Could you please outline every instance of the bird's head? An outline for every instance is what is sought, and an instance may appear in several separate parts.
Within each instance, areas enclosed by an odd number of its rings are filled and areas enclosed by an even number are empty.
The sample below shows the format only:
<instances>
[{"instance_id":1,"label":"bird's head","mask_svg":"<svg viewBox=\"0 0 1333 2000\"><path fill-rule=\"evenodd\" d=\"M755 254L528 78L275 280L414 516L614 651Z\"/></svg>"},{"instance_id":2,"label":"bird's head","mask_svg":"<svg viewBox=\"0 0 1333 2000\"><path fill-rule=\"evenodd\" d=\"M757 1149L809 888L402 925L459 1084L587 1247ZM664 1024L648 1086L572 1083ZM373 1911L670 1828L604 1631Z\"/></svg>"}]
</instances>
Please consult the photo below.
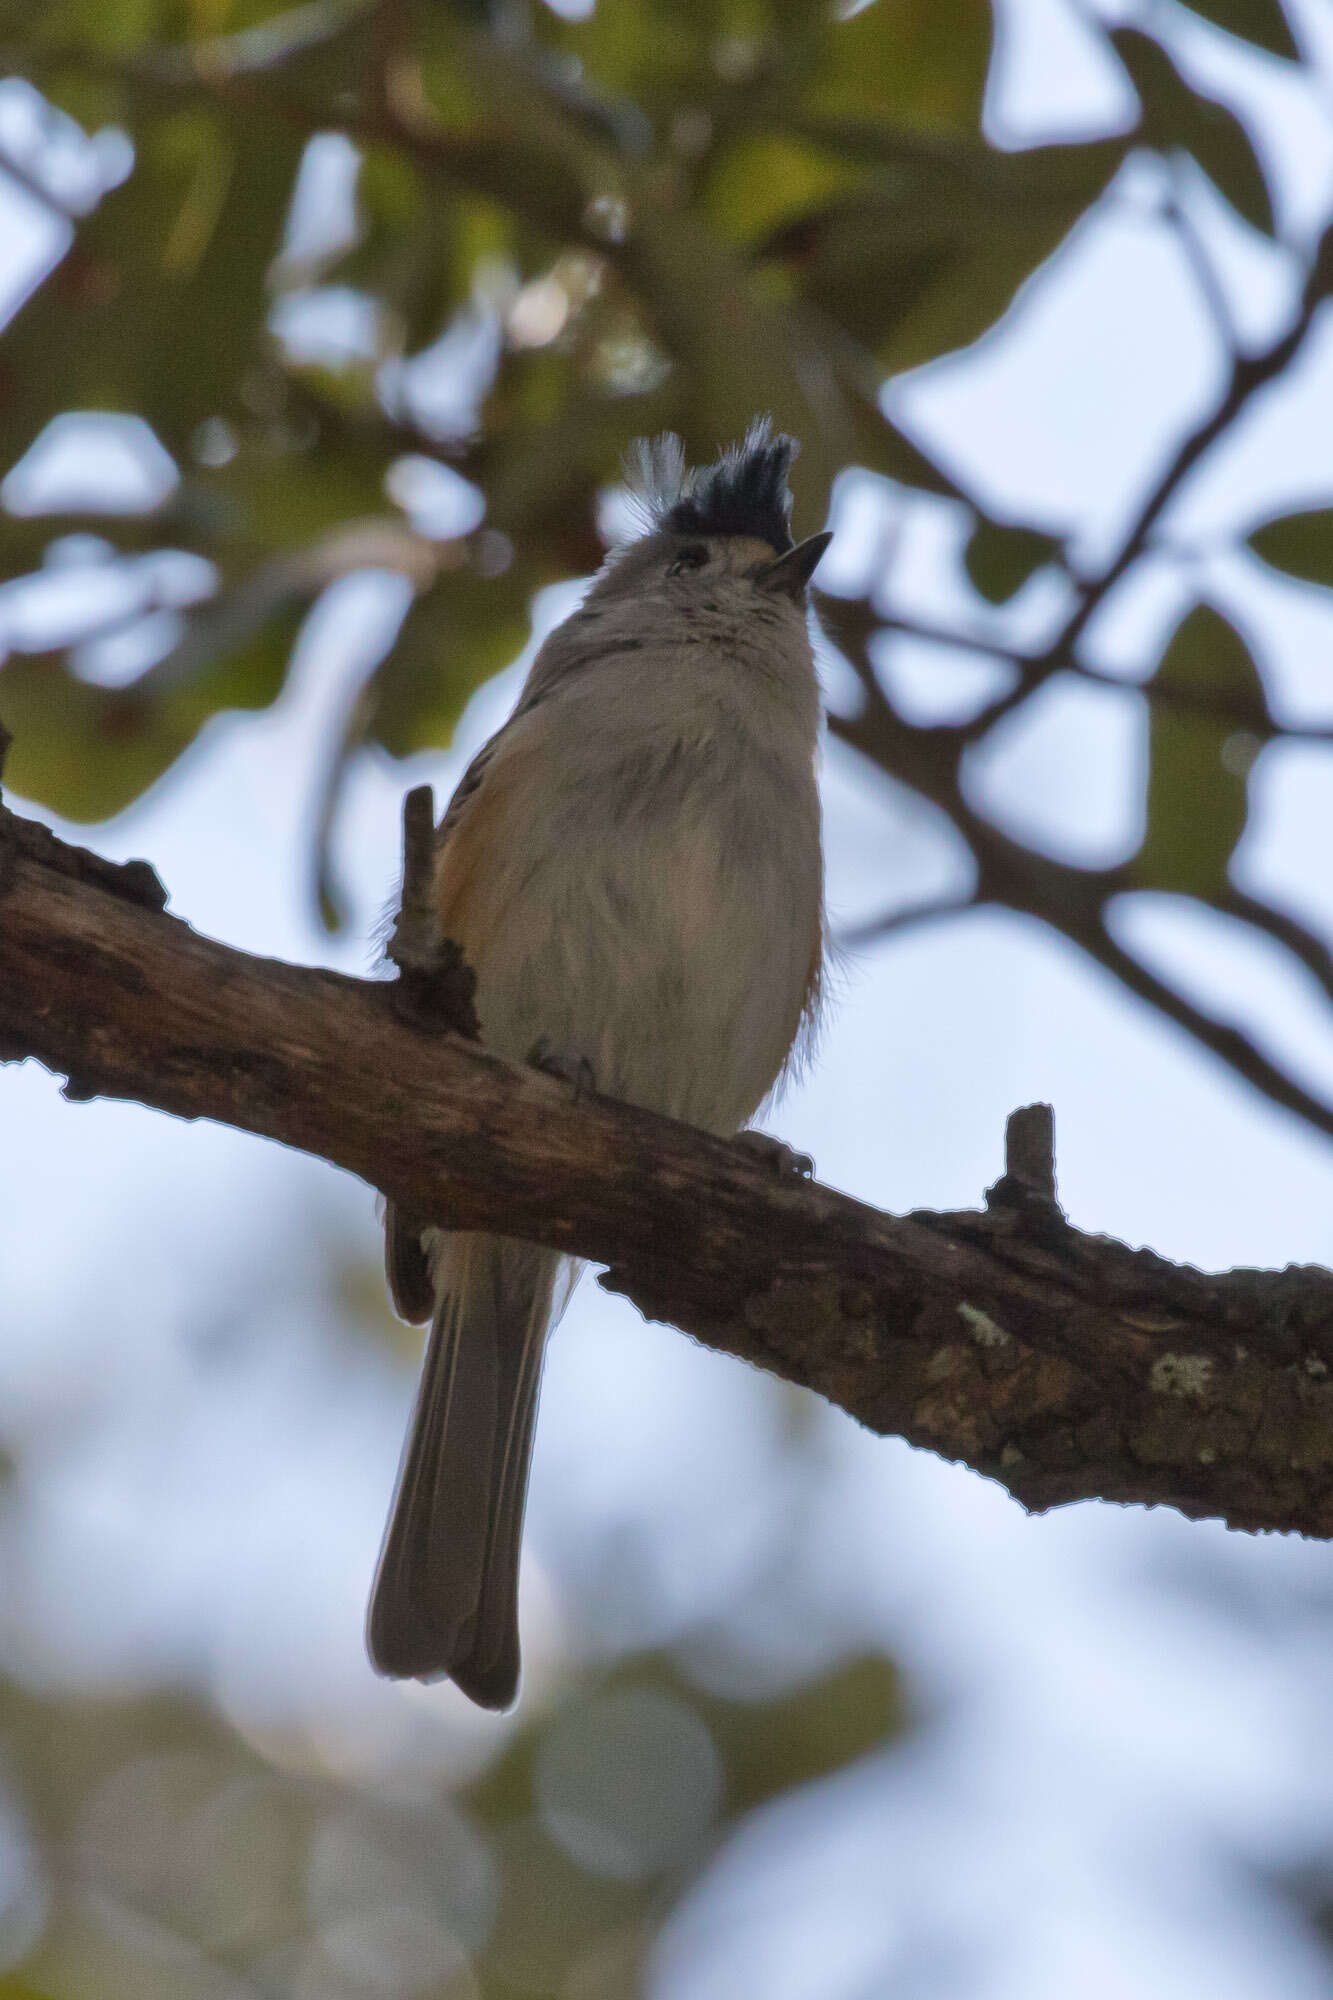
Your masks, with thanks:
<instances>
[{"instance_id":1,"label":"bird's head","mask_svg":"<svg viewBox=\"0 0 1333 2000\"><path fill-rule=\"evenodd\" d=\"M768 419L756 420L741 443L726 449L711 466L687 471L681 441L670 433L635 446L629 458L630 486L646 531L617 555L605 577L611 590L652 588L686 604L705 600L712 589L731 586L753 589L759 600L795 605L803 614L810 577L832 538L826 531L795 544L791 533L788 473L799 446L789 435L773 434Z\"/></svg>"}]
</instances>

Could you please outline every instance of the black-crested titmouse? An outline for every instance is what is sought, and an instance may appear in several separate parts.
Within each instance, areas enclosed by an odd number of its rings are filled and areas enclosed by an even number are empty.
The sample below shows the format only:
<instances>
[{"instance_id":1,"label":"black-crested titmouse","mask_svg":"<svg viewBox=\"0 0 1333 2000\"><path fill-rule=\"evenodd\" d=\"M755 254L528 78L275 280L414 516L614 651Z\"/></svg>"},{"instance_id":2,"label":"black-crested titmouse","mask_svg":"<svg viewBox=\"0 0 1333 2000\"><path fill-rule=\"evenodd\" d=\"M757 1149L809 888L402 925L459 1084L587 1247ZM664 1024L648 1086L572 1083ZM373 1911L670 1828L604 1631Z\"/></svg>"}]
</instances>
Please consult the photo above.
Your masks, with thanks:
<instances>
[{"instance_id":1,"label":"black-crested titmouse","mask_svg":"<svg viewBox=\"0 0 1333 2000\"><path fill-rule=\"evenodd\" d=\"M819 708L806 587L830 536L792 544L787 476L796 445L761 422L710 468L688 475L674 437L639 447L636 479L646 532L612 555L580 607L540 648L512 716L470 763L437 832L436 890L439 924L475 971L483 1042L519 1061L539 1046L602 1092L729 1136L747 1124L806 1045L819 1000L824 943L820 814L814 767ZM502 1709L515 1699L519 1670L517 1587L520 1541L544 1343L571 1283L568 1259L515 1239L410 1228L389 1212L386 1263L396 1306L409 1320L432 1319L422 1378L370 1606L367 1643L376 1669L395 1677L451 1677L477 1703Z\"/></svg>"}]
</instances>

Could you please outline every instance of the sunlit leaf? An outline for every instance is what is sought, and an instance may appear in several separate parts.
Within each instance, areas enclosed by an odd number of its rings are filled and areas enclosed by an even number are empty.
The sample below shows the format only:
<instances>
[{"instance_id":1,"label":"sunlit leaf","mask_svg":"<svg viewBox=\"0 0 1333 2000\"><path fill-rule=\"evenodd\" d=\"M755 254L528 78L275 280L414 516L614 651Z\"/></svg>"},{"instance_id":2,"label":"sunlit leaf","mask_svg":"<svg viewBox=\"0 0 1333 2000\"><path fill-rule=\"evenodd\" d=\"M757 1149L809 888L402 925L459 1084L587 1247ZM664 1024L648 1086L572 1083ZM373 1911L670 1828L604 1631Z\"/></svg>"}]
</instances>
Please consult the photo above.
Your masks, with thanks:
<instances>
[{"instance_id":1,"label":"sunlit leaf","mask_svg":"<svg viewBox=\"0 0 1333 2000\"><path fill-rule=\"evenodd\" d=\"M778 133L746 134L722 155L708 181L705 195L709 215L726 238L741 244L754 244L783 226L823 208L831 197L865 180L865 170L842 159L832 151Z\"/></svg>"},{"instance_id":2,"label":"sunlit leaf","mask_svg":"<svg viewBox=\"0 0 1333 2000\"><path fill-rule=\"evenodd\" d=\"M1264 524L1249 534L1248 543L1264 561L1289 575L1311 583L1333 586L1333 509L1316 509L1279 517Z\"/></svg>"},{"instance_id":3,"label":"sunlit leaf","mask_svg":"<svg viewBox=\"0 0 1333 2000\"><path fill-rule=\"evenodd\" d=\"M232 461L218 468L201 468L193 475L181 504L210 519L217 542L258 553L300 548L343 525L385 511L384 478L399 442L375 423L364 428L340 421L340 412L312 394L283 400L271 436L249 435Z\"/></svg>"},{"instance_id":4,"label":"sunlit leaf","mask_svg":"<svg viewBox=\"0 0 1333 2000\"><path fill-rule=\"evenodd\" d=\"M596 5L583 19L542 21L545 39L576 58L592 84L603 94L621 94L642 104L675 97L690 83L704 84L709 80L711 31L699 8L690 4L664 4L664 0L618 0L618 5ZM716 34L720 40L727 32L727 6L716 8Z\"/></svg>"},{"instance_id":5,"label":"sunlit leaf","mask_svg":"<svg viewBox=\"0 0 1333 2000\"><path fill-rule=\"evenodd\" d=\"M528 638L531 580L528 572L514 571L490 580L467 571L449 575L414 599L385 662L378 668L367 687L365 733L398 757L447 745L469 696L485 680L515 659Z\"/></svg>"},{"instance_id":6,"label":"sunlit leaf","mask_svg":"<svg viewBox=\"0 0 1333 2000\"><path fill-rule=\"evenodd\" d=\"M1111 39L1134 84L1142 106L1144 136L1157 148L1183 147L1243 217L1257 229L1272 233L1274 217L1266 180L1245 127L1230 109L1196 93L1181 75L1163 46L1134 28L1113 30Z\"/></svg>"},{"instance_id":7,"label":"sunlit leaf","mask_svg":"<svg viewBox=\"0 0 1333 2000\"><path fill-rule=\"evenodd\" d=\"M267 306L266 284L304 143L299 132L194 108L167 113L136 130L137 165L125 183L107 195L52 278L36 292L4 333L4 370L0 378L0 461L12 464L52 416L66 409L117 409L144 415L173 454L183 453L200 422L237 409L247 369L260 357Z\"/></svg>"},{"instance_id":8,"label":"sunlit leaf","mask_svg":"<svg viewBox=\"0 0 1333 2000\"><path fill-rule=\"evenodd\" d=\"M834 25L826 38L824 59L810 101L810 109L846 117L864 116L932 132L976 132L979 127L993 36L990 0L955 0L948 6L936 0L873 0L847 20Z\"/></svg>"},{"instance_id":9,"label":"sunlit leaf","mask_svg":"<svg viewBox=\"0 0 1333 2000\"><path fill-rule=\"evenodd\" d=\"M1246 824L1248 805L1247 767L1254 739L1270 729L1263 683L1244 639L1220 613L1203 604L1194 608L1178 628L1149 687L1151 710L1145 839L1133 868L1142 885L1205 897L1215 895L1225 883L1229 861Z\"/></svg>"},{"instance_id":10,"label":"sunlit leaf","mask_svg":"<svg viewBox=\"0 0 1333 2000\"><path fill-rule=\"evenodd\" d=\"M159 40L165 26L165 0L67 0L52 0L35 11L22 0L7 0L0 12L0 21L7 29L19 25L19 17L40 48L43 44L64 50L72 48L91 54L127 54Z\"/></svg>"}]
</instances>

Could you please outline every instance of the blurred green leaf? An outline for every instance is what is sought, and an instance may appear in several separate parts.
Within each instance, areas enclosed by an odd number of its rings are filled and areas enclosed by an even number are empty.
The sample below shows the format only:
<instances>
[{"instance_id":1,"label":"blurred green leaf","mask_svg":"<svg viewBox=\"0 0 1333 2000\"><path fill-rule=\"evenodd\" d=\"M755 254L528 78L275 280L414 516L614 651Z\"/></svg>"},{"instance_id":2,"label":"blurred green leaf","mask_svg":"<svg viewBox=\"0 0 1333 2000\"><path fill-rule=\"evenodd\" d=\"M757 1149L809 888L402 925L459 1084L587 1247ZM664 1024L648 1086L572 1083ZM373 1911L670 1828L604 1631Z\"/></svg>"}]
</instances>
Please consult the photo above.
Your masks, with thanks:
<instances>
[{"instance_id":1,"label":"blurred green leaf","mask_svg":"<svg viewBox=\"0 0 1333 2000\"><path fill-rule=\"evenodd\" d=\"M110 816L126 806L164 772L194 736L195 728L163 717L129 691L98 688L77 679L61 655L37 654L13 657L0 669L0 716L15 739L6 761L6 786L15 792L81 823Z\"/></svg>"},{"instance_id":2,"label":"blurred green leaf","mask_svg":"<svg viewBox=\"0 0 1333 2000\"><path fill-rule=\"evenodd\" d=\"M562 1705L522 1726L501 1757L468 1788L465 1800L484 1825L496 1830L504 1880L503 1902L481 1970L498 1981L498 1991L574 1993L573 1964L636 1965L644 1921L679 1896L707 1865L720 1842L748 1815L780 1795L834 1774L895 1741L908 1725L900 1677L890 1662L876 1655L861 1655L794 1689L752 1701L713 1694L695 1684L671 1657L651 1654L628 1658L591 1685L577 1682ZM553 1744L560 1744L564 1794L582 1829L600 1817L598 1801L648 1814L646 1853L653 1845L651 1798L598 1771L598 1718L637 1699L645 1708L659 1704L680 1710L717 1752L723 1781L720 1803L697 1817L689 1852L678 1855L667 1841L658 1864L631 1876L575 1865L546 1814L538 1815ZM628 2000L624 1986L606 1991L606 2000ZM664 1801L669 1826L681 1798ZM570 1763L570 1752L581 1750L584 1763Z\"/></svg>"},{"instance_id":3,"label":"blurred green leaf","mask_svg":"<svg viewBox=\"0 0 1333 2000\"><path fill-rule=\"evenodd\" d=\"M1250 547L1267 563L1289 575L1311 583L1333 586L1333 509L1314 509L1273 519L1251 532L1247 539Z\"/></svg>"},{"instance_id":4,"label":"blurred green leaf","mask_svg":"<svg viewBox=\"0 0 1333 2000\"><path fill-rule=\"evenodd\" d=\"M1244 639L1219 612L1203 604L1190 611L1173 637L1149 688L1187 697L1188 701L1154 700L1151 709L1145 838L1133 868L1140 885L1210 898L1225 885L1229 860L1245 828L1248 809L1247 765L1254 745L1245 746L1246 731L1263 737L1271 729L1262 681ZM1217 713L1207 712L1210 700L1217 704Z\"/></svg>"},{"instance_id":5,"label":"blurred green leaf","mask_svg":"<svg viewBox=\"0 0 1333 2000\"><path fill-rule=\"evenodd\" d=\"M891 1742L904 1731L906 1717L901 1680L891 1661L869 1654L846 1663L808 1684L764 1702L732 1701L695 1692L693 1698L713 1731L727 1772L729 1801L734 1814L749 1812L777 1794L832 1774Z\"/></svg>"},{"instance_id":6,"label":"blurred green leaf","mask_svg":"<svg viewBox=\"0 0 1333 2000\"><path fill-rule=\"evenodd\" d=\"M1271 235L1275 226L1268 186L1249 136L1240 120L1226 107L1194 92L1161 45L1134 28L1112 30L1110 39L1129 74L1142 104L1144 137L1158 149L1185 148L1228 201L1255 228Z\"/></svg>"},{"instance_id":7,"label":"blurred green leaf","mask_svg":"<svg viewBox=\"0 0 1333 2000\"><path fill-rule=\"evenodd\" d=\"M512 662L527 641L530 623L531 573L517 566L491 580L468 571L450 574L414 599L387 657L368 682L364 723L365 733L397 757L447 745L468 698L482 682Z\"/></svg>"},{"instance_id":8,"label":"blurred green leaf","mask_svg":"<svg viewBox=\"0 0 1333 2000\"><path fill-rule=\"evenodd\" d=\"M148 79L181 80L180 55L186 50L189 66L228 72L277 70L335 38L373 6L375 0L235 0L48 0L38 9L26 0L0 0L0 31L8 31L11 22L24 29L27 43L39 57L47 53L63 63L83 59L140 62Z\"/></svg>"},{"instance_id":9,"label":"blurred green leaf","mask_svg":"<svg viewBox=\"0 0 1333 2000\"><path fill-rule=\"evenodd\" d=\"M1275 55L1299 61L1300 52L1295 40L1281 0L1186 0L1191 9L1230 33L1249 41Z\"/></svg>"},{"instance_id":10,"label":"blurred green leaf","mask_svg":"<svg viewBox=\"0 0 1333 2000\"><path fill-rule=\"evenodd\" d=\"M276 251L304 141L299 132L235 113L225 118L200 106L169 111L136 128L136 168L81 227L73 250L6 328L0 390L0 464L12 464L54 415L67 409L114 409L145 416L170 451L179 457L204 419L237 411L247 370L261 355L269 268Z\"/></svg>"},{"instance_id":11,"label":"blurred green leaf","mask_svg":"<svg viewBox=\"0 0 1333 2000\"><path fill-rule=\"evenodd\" d=\"M47 47L97 54L124 55L146 47L159 40L164 28L165 0L83 0L50 0L39 9L30 8L24 0L5 0L0 10L0 24L10 33L21 23L38 48Z\"/></svg>"},{"instance_id":12,"label":"blurred green leaf","mask_svg":"<svg viewBox=\"0 0 1333 2000\"><path fill-rule=\"evenodd\" d=\"M840 158L835 151L779 132L745 133L719 156L705 186L706 212L725 238L741 245L756 244L779 228L823 209L832 198L865 181L864 168Z\"/></svg>"},{"instance_id":13,"label":"blurred green leaf","mask_svg":"<svg viewBox=\"0 0 1333 2000\"><path fill-rule=\"evenodd\" d=\"M627 265L646 302L654 333L681 368L679 425L690 453L710 457L720 441L744 433L740 410L770 412L778 429L790 431L802 439L801 479L797 499L799 526L818 526L824 519L833 476L853 454L851 400L831 369L814 329L784 301L767 293L697 218L663 209L643 214L627 246Z\"/></svg>"},{"instance_id":14,"label":"blurred green leaf","mask_svg":"<svg viewBox=\"0 0 1333 2000\"><path fill-rule=\"evenodd\" d=\"M107 406L144 415L176 459L181 483L151 522L104 524L116 544L185 546L218 566L218 597L189 615L180 646L129 689L87 688L63 661L15 661L3 671L32 741L18 759L41 794L84 816L153 780L213 708L272 700L332 536L385 515L384 473L402 452L435 448L484 492L487 511L468 558L418 597L329 758L325 842L347 761L365 741L400 755L446 742L473 687L523 649L532 590L597 564L596 497L634 434L671 426L698 460L766 410L804 444L796 487L800 531L821 526L834 474L851 462L928 491L958 492L951 478L884 416L879 377L967 347L995 324L1107 187L1131 140L999 151L979 129L994 32L989 0L873 0L846 19L788 0L608 0L579 22L539 7L498 31L484 6L411 7L412 43L394 72L395 107L411 142L374 114L367 86L380 69L379 9L353 0L282 9L260 0L56 0L39 17L8 4L41 72L81 78L99 115L122 119L136 146L135 171L78 227L74 249L8 328L0 354L0 453L14 459L52 414ZM303 365L267 332L275 286L309 279L274 267L301 153L315 131L359 128L374 123L358 174L356 243L315 258L314 276L356 287L383 329L376 356L344 365ZM1186 84L1158 43L1124 28L1115 44L1135 78L1152 143L1187 147L1250 219L1271 222L1263 180L1239 121ZM396 357L419 352L479 297L493 314L500 350L475 436L433 432ZM966 551L968 572L981 594L1003 603L1057 546L1030 530L981 521ZM1277 31L1273 0L1200 0L1209 18L1271 46ZM569 289L549 338L524 330L511 300L533 281ZM47 535L97 523L15 524L30 562Z\"/></svg>"},{"instance_id":15,"label":"blurred green leaf","mask_svg":"<svg viewBox=\"0 0 1333 2000\"><path fill-rule=\"evenodd\" d=\"M234 33L257 25L281 20L295 12L295 0L209 0L202 6L183 5L180 0L47 0L31 25L38 39L63 47L75 46L85 50L121 53L168 43L183 36L194 39ZM26 11L22 0L10 0L8 11Z\"/></svg>"},{"instance_id":16,"label":"blurred green leaf","mask_svg":"<svg viewBox=\"0 0 1333 2000\"><path fill-rule=\"evenodd\" d=\"M993 35L990 0L956 0L944 7L936 0L873 0L847 20L833 25L825 35L824 56L809 102L812 112L903 124L925 132L975 134L979 128Z\"/></svg>"},{"instance_id":17,"label":"blurred green leaf","mask_svg":"<svg viewBox=\"0 0 1333 2000\"><path fill-rule=\"evenodd\" d=\"M276 551L295 552L342 527L386 512L385 474L402 445L385 426L344 421L340 413L312 395L309 401L283 396L270 435L246 436L235 457L225 466L195 470L176 510L206 521L218 547L253 559Z\"/></svg>"},{"instance_id":18,"label":"blurred green leaf","mask_svg":"<svg viewBox=\"0 0 1333 2000\"><path fill-rule=\"evenodd\" d=\"M128 688L106 688L79 680L62 654L13 655L0 669L0 717L15 738L4 767L6 786L80 824L108 817L120 811L166 771L217 709L264 707L277 696L310 593L300 592L245 604L226 602L209 606L188 625L180 646Z\"/></svg>"},{"instance_id":19,"label":"blurred green leaf","mask_svg":"<svg viewBox=\"0 0 1333 2000\"><path fill-rule=\"evenodd\" d=\"M360 230L356 243L333 259L327 274L331 279L352 285L385 302L401 326L404 350L411 354L427 346L470 299L478 259L515 255L517 232L510 218L495 203L460 196L444 201L432 197L416 165L388 147L373 147L362 158L356 191Z\"/></svg>"},{"instance_id":20,"label":"blurred green leaf","mask_svg":"<svg viewBox=\"0 0 1333 2000\"><path fill-rule=\"evenodd\" d=\"M593 502L598 489L620 477L626 449L635 436L654 433L676 421L669 390L634 396L606 396L570 383L567 370L552 399L553 414L544 413L531 393L537 382L518 383L503 370L486 408L488 434L479 445L471 471L488 494L488 525L508 537L540 584L596 570L604 558Z\"/></svg>"},{"instance_id":21,"label":"blurred green leaf","mask_svg":"<svg viewBox=\"0 0 1333 2000\"><path fill-rule=\"evenodd\" d=\"M582 1870L552 1842L534 1818L513 1821L498 1830L497 1851L501 1869L501 1901L482 1967L489 1976L485 1990L504 1996L531 1996L533 2000L567 1991L576 1964L594 1950L598 1941L626 1927L644 1906L639 1884L622 1883Z\"/></svg>"},{"instance_id":22,"label":"blurred green leaf","mask_svg":"<svg viewBox=\"0 0 1333 2000\"><path fill-rule=\"evenodd\" d=\"M710 81L710 44L732 33L736 9L725 1L715 7L703 8L683 0L618 0L618 5L596 5L583 19L542 21L545 40L575 58L602 93L619 94L649 107L674 100L691 87L706 88Z\"/></svg>"},{"instance_id":23,"label":"blurred green leaf","mask_svg":"<svg viewBox=\"0 0 1333 2000\"><path fill-rule=\"evenodd\" d=\"M1008 601L1038 568L1052 559L1061 547L1060 538L1025 527L1000 523L981 517L972 532L964 554L966 571L975 589L992 604L1000 604Z\"/></svg>"},{"instance_id":24,"label":"blurred green leaf","mask_svg":"<svg viewBox=\"0 0 1333 2000\"><path fill-rule=\"evenodd\" d=\"M570 83L562 66L542 64L521 42L468 30L455 16L439 10L418 17L421 84L439 128L432 136L431 157L453 185L491 200L546 236L552 246L582 238L590 203L619 192L621 163L615 135L588 114L596 102Z\"/></svg>"},{"instance_id":25,"label":"blurred green leaf","mask_svg":"<svg viewBox=\"0 0 1333 2000\"><path fill-rule=\"evenodd\" d=\"M843 197L787 222L762 245L762 255L781 260L794 275L803 296L874 350L883 367L896 372L971 344L1007 310L1021 284L1049 257L1102 191L1125 155L1121 142L1043 148L1007 157L981 145L955 146L926 158L905 147L896 158L886 140L874 176Z\"/></svg>"},{"instance_id":26,"label":"blurred green leaf","mask_svg":"<svg viewBox=\"0 0 1333 2000\"><path fill-rule=\"evenodd\" d=\"M321 580L288 562L276 561L192 613L179 644L134 682L133 693L139 700L172 703L183 715L193 705L201 720L221 708L257 709L268 705L280 693L293 645L306 613L321 587Z\"/></svg>"}]
</instances>

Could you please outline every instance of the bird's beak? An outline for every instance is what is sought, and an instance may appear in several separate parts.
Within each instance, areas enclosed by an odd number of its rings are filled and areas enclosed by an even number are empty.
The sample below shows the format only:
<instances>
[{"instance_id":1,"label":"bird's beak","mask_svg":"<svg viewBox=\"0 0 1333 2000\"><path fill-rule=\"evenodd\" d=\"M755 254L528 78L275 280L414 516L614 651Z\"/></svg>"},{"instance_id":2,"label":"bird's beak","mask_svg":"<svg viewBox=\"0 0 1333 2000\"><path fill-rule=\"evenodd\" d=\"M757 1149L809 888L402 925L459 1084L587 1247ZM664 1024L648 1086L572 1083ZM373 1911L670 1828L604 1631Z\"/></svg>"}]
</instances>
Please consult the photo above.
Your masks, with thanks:
<instances>
[{"instance_id":1,"label":"bird's beak","mask_svg":"<svg viewBox=\"0 0 1333 2000\"><path fill-rule=\"evenodd\" d=\"M760 588L784 593L794 599L799 599L833 537L830 531L823 531L808 538L759 569L754 579Z\"/></svg>"}]
</instances>

